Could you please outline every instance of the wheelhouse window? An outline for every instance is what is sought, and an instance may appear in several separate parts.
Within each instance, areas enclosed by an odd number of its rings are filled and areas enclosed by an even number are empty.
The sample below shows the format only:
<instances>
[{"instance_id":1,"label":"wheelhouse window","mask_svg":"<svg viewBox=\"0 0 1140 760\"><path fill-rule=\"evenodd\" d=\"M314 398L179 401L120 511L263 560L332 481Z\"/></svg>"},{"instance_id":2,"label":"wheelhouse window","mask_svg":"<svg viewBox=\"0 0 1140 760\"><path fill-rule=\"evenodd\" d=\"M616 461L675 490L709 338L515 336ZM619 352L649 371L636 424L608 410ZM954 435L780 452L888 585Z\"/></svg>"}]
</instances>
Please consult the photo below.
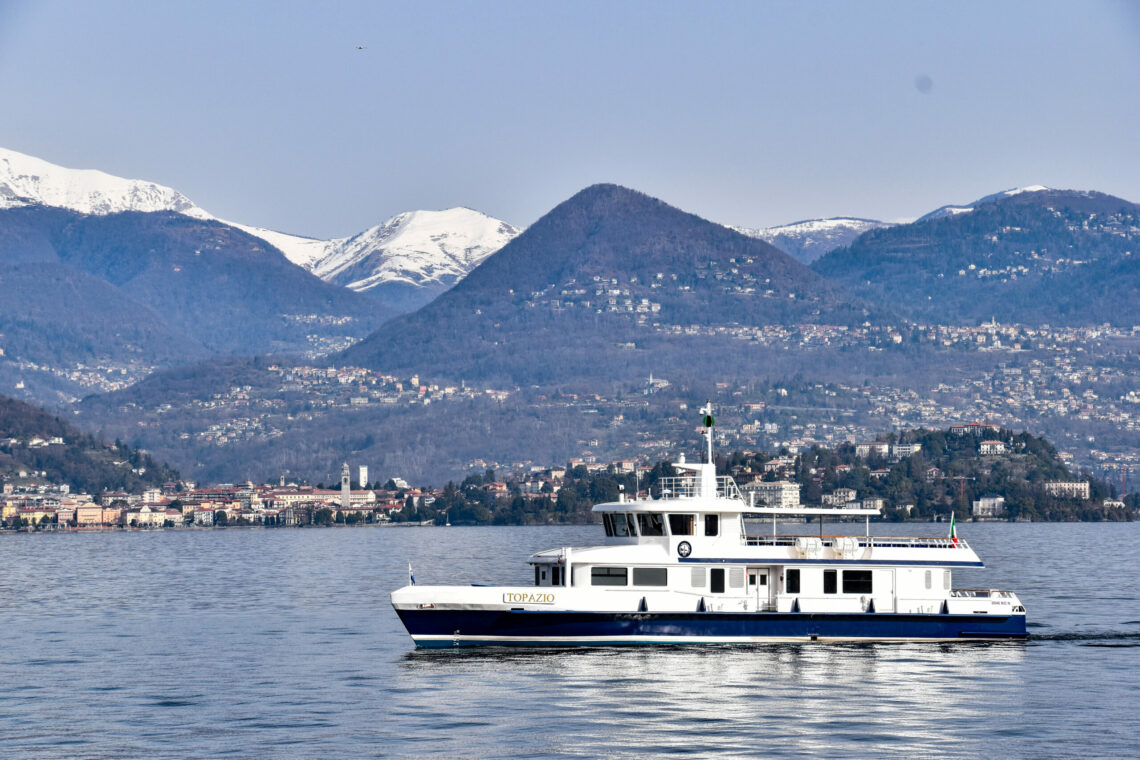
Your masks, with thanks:
<instances>
[{"instance_id":1,"label":"wheelhouse window","mask_svg":"<svg viewBox=\"0 0 1140 760\"><path fill-rule=\"evenodd\" d=\"M843 573L843 593L848 594L872 594L872 571L868 570L845 570Z\"/></svg>"},{"instance_id":2,"label":"wheelhouse window","mask_svg":"<svg viewBox=\"0 0 1140 760\"><path fill-rule=\"evenodd\" d=\"M800 593L800 569L790 569L785 571L785 593Z\"/></svg>"},{"instance_id":3,"label":"wheelhouse window","mask_svg":"<svg viewBox=\"0 0 1140 760\"><path fill-rule=\"evenodd\" d=\"M638 513L637 518L640 529L641 536L665 536L663 516L657 513Z\"/></svg>"},{"instance_id":4,"label":"wheelhouse window","mask_svg":"<svg viewBox=\"0 0 1140 760\"><path fill-rule=\"evenodd\" d=\"M591 570L591 585L598 586L624 586L628 585L628 570L624 567L593 567Z\"/></svg>"},{"instance_id":5,"label":"wheelhouse window","mask_svg":"<svg viewBox=\"0 0 1140 760\"><path fill-rule=\"evenodd\" d=\"M823 570L823 593L828 594L833 594L837 593L837 570Z\"/></svg>"},{"instance_id":6,"label":"wheelhouse window","mask_svg":"<svg viewBox=\"0 0 1140 760\"><path fill-rule=\"evenodd\" d=\"M668 586L667 572L667 568L651 568L637 567L633 569L633 585L638 586Z\"/></svg>"},{"instance_id":7,"label":"wheelhouse window","mask_svg":"<svg viewBox=\"0 0 1140 760\"><path fill-rule=\"evenodd\" d=\"M635 525L632 514L628 513L604 513L603 518L606 535L610 537L628 537L637 535Z\"/></svg>"},{"instance_id":8,"label":"wheelhouse window","mask_svg":"<svg viewBox=\"0 0 1140 760\"><path fill-rule=\"evenodd\" d=\"M668 516L670 533L675 536L682 535L694 535L695 514L669 514Z\"/></svg>"},{"instance_id":9,"label":"wheelhouse window","mask_svg":"<svg viewBox=\"0 0 1140 760\"><path fill-rule=\"evenodd\" d=\"M718 535L719 531L719 516L714 514L704 516L704 535L707 537L714 537Z\"/></svg>"},{"instance_id":10,"label":"wheelhouse window","mask_svg":"<svg viewBox=\"0 0 1140 760\"><path fill-rule=\"evenodd\" d=\"M551 569L551 586L558 586L562 585L562 568L554 565Z\"/></svg>"}]
</instances>

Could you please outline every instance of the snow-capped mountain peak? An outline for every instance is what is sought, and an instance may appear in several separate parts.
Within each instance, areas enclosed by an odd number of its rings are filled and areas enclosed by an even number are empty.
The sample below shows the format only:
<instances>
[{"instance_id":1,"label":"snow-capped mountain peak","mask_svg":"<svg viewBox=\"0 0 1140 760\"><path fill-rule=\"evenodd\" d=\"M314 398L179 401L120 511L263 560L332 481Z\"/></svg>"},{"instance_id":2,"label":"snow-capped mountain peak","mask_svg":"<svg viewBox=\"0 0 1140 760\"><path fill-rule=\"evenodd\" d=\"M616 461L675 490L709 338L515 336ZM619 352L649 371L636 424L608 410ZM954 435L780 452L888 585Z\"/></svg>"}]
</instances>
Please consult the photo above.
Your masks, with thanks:
<instances>
[{"instance_id":1,"label":"snow-capped mountain peak","mask_svg":"<svg viewBox=\"0 0 1140 760\"><path fill-rule=\"evenodd\" d=\"M767 228L731 227L736 231L751 237L759 238L786 252L804 264L809 264L831 250L850 244L853 240L869 230L891 226L887 223L875 220L856 218L841 217L835 218L805 220Z\"/></svg>"},{"instance_id":2,"label":"snow-capped mountain peak","mask_svg":"<svg viewBox=\"0 0 1140 760\"><path fill-rule=\"evenodd\" d=\"M174 189L149 182L116 177L100 171L68 169L22 153L0 148L0 209L37 205L62 208L85 214L102 215L127 211L153 212L171 211L195 218L221 222L261 239L281 251L290 261L323 279L361 292L388 285L386 296L404 304L404 308L421 305L456 282L521 232L516 227L468 208L405 212L352 237L322 240L279 232L269 229L217 219Z\"/></svg>"},{"instance_id":3,"label":"snow-capped mountain peak","mask_svg":"<svg viewBox=\"0 0 1140 760\"><path fill-rule=\"evenodd\" d=\"M383 223L350 238L331 241L325 254L308 265L317 276L360 292L383 286L425 289L433 295L452 286L483 261L519 234L520 230L504 222L468 208L457 207L440 211L412 211L399 214Z\"/></svg>"},{"instance_id":4,"label":"snow-capped mountain peak","mask_svg":"<svg viewBox=\"0 0 1140 760\"><path fill-rule=\"evenodd\" d=\"M68 169L12 150L0 148L0 209L38 204L68 209L86 214L100 215L126 211L173 211L192 217L205 219L211 216L180 193L168 187L145 181L120 178L95 170Z\"/></svg>"}]
</instances>

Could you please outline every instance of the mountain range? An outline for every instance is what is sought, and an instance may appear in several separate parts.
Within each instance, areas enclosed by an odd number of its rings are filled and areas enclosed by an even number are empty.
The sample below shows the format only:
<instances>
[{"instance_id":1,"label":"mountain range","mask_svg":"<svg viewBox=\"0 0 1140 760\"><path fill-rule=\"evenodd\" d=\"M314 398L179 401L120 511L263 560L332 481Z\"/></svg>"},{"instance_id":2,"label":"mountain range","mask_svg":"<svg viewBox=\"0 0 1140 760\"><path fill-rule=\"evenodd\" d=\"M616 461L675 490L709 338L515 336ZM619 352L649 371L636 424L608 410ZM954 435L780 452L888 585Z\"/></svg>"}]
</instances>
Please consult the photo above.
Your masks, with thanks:
<instances>
[{"instance_id":1,"label":"mountain range","mask_svg":"<svg viewBox=\"0 0 1140 760\"><path fill-rule=\"evenodd\" d=\"M609 183L587 188L554 208L452 288L419 311L395 319L333 360L388 371L461 375L466 378L499 378L517 382L544 382L573 377L614 377L653 370L670 371L692 362L693 352L720 355L719 343L697 337L717 329L736 330L791 323L854 324L886 316L884 311L861 301L769 244L685 212L636 191ZM740 360L738 349L721 358Z\"/></svg>"},{"instance_id":2,"label":"mountain range","mask_svg":"<svg viewBox=\"0 0 1140 760\"><path fill-rule=\"evenodd\" d=\"M1071 326L1109 324L1128 326L1140 324L1140 304L1127 295L1140 291L1140 205L1104 193L1031 188L995 194L965 207L936 212L913 223L869 231L846 247L831 251L813 264L814 270L870 301L890 304L895 311L914 321L944 324L973 324L993 318L1005 323L1066 325Z\"/></svg>"},{"instance_id":3,"label":"mountain range","mask_svg":"<svg viewBox=\"0 0 1140 760\"><path fill-rule=\"evenodd\" d=\"M627 401L617 387L644 389L646 376L667 377L686 400L714 380L866 383L887 376L895 387L923 389L952 373L982 372L1010 355L968 352L914 339L923 331L904 324L904 318L948 325L1010 315L1054 323L1066 280L1082 300L1064 313L1075 322L1101 316L1091 305L1116 305L1111 296L1089 297L1107 273L1135 291L1136 275L1126 272L1139 223L1133 204L1103 194L1048 190L1001 193L968 205L970 210L868 231L806 267L780 249L627 188L606 184L588 187L554 208L425 307L387 321L362 341L321 361L331 367L364 367L379 371L408 392L437 382L455 392L398 405L375 388L378 376L344 368L331 373L352 385L341 405L329 404L327 390L302 393L283 359L219 360L161 372L122 392L95 397L74 408L85 425L157 451L185 472L219 478L250 477L268 467L322 476L329 462L350 454L397 472L428 474L444 460L452 473L480 457L558 461L610 429L573 399L605 389L630 419L649 414L642 401ZM273 435L258 435L257 424L276 413ZM509 399L470 388L509 388ZM239 404L210 411L217 397ZM344 293L372 303L376 299L341 288ZM1015 294L1033 303L1006 304ZM535 400L532 407L515 398L521 394Z\"/></svg>"},{"instance_id":4,"label":"mountain range","mask_svg":"<svg viewBox=\"0 0 1140 760\"><path fill-rule=\"evenodd\" d=\"M260 239L282 252L287 259L325 281L376 296L384 307L398 313L416 309L455 283L479 263L519 233L517 228L469 208L405 212L353 236L321 240L218 219L176 190L143 180L122 179L99 171L68 169L15 151L0 149L0 209L35 206L66 209L86 215L105 215L122 212L173 212L196 219L218 222Z\"/></svg>"}]
</instances>

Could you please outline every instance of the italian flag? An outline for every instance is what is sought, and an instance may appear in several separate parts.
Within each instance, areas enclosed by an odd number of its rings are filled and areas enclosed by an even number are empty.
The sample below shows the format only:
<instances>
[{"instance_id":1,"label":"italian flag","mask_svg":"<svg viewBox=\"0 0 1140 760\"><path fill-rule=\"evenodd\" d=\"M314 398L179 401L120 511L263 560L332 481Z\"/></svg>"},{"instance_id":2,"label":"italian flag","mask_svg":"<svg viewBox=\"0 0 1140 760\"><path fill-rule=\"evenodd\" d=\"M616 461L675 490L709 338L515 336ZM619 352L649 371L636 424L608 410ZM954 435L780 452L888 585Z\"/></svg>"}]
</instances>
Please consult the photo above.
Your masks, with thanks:
<instances>
[{"instance_id":1,"label":"italian flag","mask_svg":"<svg viewBox=\"0 0 1140 760\"><path fill-rule=\"evenodd\" d=\"M952 510L949 534L949 537L956 546L958 542L958 538L956 532L956 525L954 513Z\"/></svg>"}]
</instances>

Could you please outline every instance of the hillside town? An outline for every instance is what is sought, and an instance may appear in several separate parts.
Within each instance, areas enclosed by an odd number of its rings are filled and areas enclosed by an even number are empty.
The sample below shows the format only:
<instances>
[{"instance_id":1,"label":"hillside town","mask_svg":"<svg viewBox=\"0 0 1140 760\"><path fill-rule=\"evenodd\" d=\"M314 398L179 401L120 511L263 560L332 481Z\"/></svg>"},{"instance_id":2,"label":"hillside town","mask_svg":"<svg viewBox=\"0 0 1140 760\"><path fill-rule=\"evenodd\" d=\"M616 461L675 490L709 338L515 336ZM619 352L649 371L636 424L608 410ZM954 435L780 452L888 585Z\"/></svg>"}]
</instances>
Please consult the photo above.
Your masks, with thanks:
<instances>
[{"instance_id":1,"label":"hillside town","mask_svg":"<svg viewBox=\"0 0 1140 760\"><path fill-rule=\"evenodd\" d=\"M888 367L893 353L921 343L952 354L955 364L974 356L978 369L964 367L920 378L890 377L853 382L840 376L830 382L775 381L762 385L728 377L702 387L729 416L718 432L724 445L748 449L801 449L869 438L884 429L947 426L960 419L987 419L1011 429L1030 429L1055 441L1068 462L1115 478L1140 469L1140 399L1132 385L1140 334L1136 328L1029 328L990 322L978 326L914 325L910 329L770 326L737 337L747 342L805 352L838 348L874 357L879 351ZM195 447L199 460L233 450L289 438L301 426L321 422L365 430L382 425L390 415L442 405L467 405L463 414L473 421L504 406L535 417L560 408L573 417L568 428L578 443L568 454L593 463L628 457L665 458L687 437L685 410L692 400L690 384L675 378L652 376L641 383L614 383L588 390L509 386L399 376L358 367L272 364L255 381L175 401L158 399L152 404L127 401L110 411L134 422L113 432L153 450L161 439L172 449ZM504 442L497 457L471 456L449 463L435 462L452 473L479 468L517 470L545 464L519 455ZM623 423L637 417L636 440Z\"/></svg>"},{"instance_id":2,"label":"hillside town","mask_svg":"<svg viewBox=\"0 0 1140 760\"><path fill-rule=\"evenodd\" d=\"M342 525L430 525L472 521L472 507L486 509L479 521L521 522L590 521L587 508L596 502L615 499L622 490L648 499L662 496L658 480L671 466L641 457L602 463L575 458L563 466L532 466L498 478L492 469L443 488L415 487L395 476L382 485L369 481L368 466L358 465L355 475L347 462L342 464L339 487L291 483L283 475L276 484L218 484L203 486L183 480L140 492L73 493L67 484L42 483L44 473L21 471L5 477L0 516L4 528L16 530L83 530L227 527L234 526L292 527ZM737 451L717 461L721 469L735 480L746 500L753 505L795 509L802 505L878 510L891 519L940 519L956 506L962 507L963 519L1032 521L1033 515L1013 509L1002 493L979 491L974 482L966 499L966 481L984 481L996 472L1017 471L1037 489L1037 496L1073 508L1101 510L1106 520L1140 518L1140 500L1090 476L1041 481L1034 460L1038 440L1024 434L1016 435L994 423L971 422L952 425L943 433L919 431L845 444L830 454L816 446L810 453ZM889 487L908 477L931 495L940 487L942 495L920 505L897 497L919 491ZM937 455L924 449L923 435L944 450ZM992 481L998 491L1005 487L1007 481ZM1055 463L1052 472L1068 472Z\"/></svg>"}]
</instances>

